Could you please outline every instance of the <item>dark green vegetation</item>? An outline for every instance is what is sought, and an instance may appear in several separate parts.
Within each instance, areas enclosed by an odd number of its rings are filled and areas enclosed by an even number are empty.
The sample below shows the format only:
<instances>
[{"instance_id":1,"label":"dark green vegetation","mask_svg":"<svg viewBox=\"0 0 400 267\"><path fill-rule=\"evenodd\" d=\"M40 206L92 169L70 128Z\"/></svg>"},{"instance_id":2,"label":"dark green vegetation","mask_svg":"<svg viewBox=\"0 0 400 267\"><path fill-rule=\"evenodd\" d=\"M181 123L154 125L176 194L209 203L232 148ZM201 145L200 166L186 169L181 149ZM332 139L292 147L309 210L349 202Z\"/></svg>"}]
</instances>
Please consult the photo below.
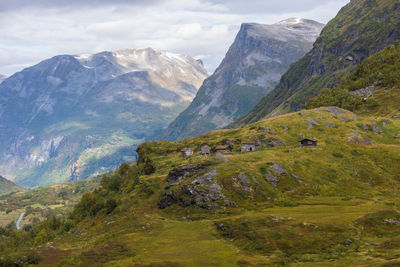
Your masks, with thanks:
<instances>
[{"instance_id":1,"label":"dark green vegetation","mask_svg":"<svg viewBox=\"0 0 400 267\"><path fill-rule=\"evenodd\" d=\"M350 110L365 114L375 114L383 116L394 115L400 114L400 41L396 44L388 47L367 59L339 86L333 89L327 89L318 96L311 99L307 105L308 109L322 106L338 106ZM371 92L363 92L358 90L370 87ZM358 96L354 94L360 92Z\"/></svg>"},{"instance_id":2,"label":"dark green vegetation","mask_svg":"<svg viewBox=\"0 0 400 267\"><path fill-rule=\"evenodd\" d=\"M281 116L233 130L223 130L175 143L155 142L142 144L138 149L140 159L136 165L123 164L116 172L103 176L100 188L85 194L68 217L51 219L27 232L1 234L7 247L3 253L17 261L23 254L23 249L18 252L14 245L25 248L32 247L31 253L40 257L40 266L85 266L131 266L136 264L158 266L239 266L247 265L288 266L377 266L385 264L396 264L400 249L400 202L397 197L400 189L400 140L396 138L400 130L400 122L394 119L362 117L338 108L321 108ZM198 148L207 143L212 151L224 144L228 148L223 155L202 156ZM253 140L260 145L258 152L240 153L241 141ZM317 148L300 148L298 139L303 136L318 139ZM196 151L192 157L182 158L180 150L187 146ZM25 235L24 243L9 243L9 235Z\"/></svg>"},{"instance_id":3,"label":"dark green vegetation","mask_svg":"<svg viewBox=\"0 0 400 267\"><path fill-rule=\"evenodd\" d=\"M269 115L288 112L301 109L308 99L317 95L325 88L333 88L341 83L357 65L365 59L386 47L397 42L400 38L400 3L396 0L353 0L339 12L335 18L328 23L315 43L311 52L294 64L283 76L279 84L274 90L261 100L251 112L232 125L235 126L242 125L260 120Z\"/></svg>"},{"instance_id":4,"label":"dark green vegetation","mask_svg":"<svg viewBox=\"0 0 400 267\"><path fill-rule=\"evenodd\" d=\"M16 185L10 181L1 176L0 177L0 196L6 194L16 192L24 191L24 189Z\"/></svg>"}]
</instances>

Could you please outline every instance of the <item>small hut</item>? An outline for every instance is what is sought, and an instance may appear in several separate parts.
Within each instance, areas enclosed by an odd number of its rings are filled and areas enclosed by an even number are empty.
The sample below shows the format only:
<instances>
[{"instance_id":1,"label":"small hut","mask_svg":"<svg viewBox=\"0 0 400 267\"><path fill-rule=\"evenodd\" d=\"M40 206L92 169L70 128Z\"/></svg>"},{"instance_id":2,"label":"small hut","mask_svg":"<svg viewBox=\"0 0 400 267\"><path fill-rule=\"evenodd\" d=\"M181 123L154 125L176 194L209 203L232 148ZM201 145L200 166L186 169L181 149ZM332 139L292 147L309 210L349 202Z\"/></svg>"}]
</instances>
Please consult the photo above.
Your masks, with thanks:
<instances>
[{"instance_id":1,"label":"small hut","mask_svg":"<svg viewBox=\"0 0 400 267\"><path fill-rule=\"evenodd\" d=\"M309 139L305 138L300 141L301 147L316 147L317 145L317 140L313 139Z\"/></svg>"},{"instance_id":2,"label":"small hut","mask_svg":"<svg viewBox=\"0 0 400 267\"><path fill-rule=\"evenodd\" d=\"M188 157L193 155L193 150L190 148L183 148L181 151L182 158L183 157Z\"/></svg>"},{"instance_id":3,"label":"small hut","mask_svg":"<svg viewBox=\"0 0 400 267\"><path fill-rule=\"evenodd\" d=\"M201 147L201 154L204 156L210 156L211 152L210 154L210 147L208 145L204 145L202 146Z\"/></svg>"},{"instance_id":4,"label":"small hut","mask_svg":"<svg viewBox=\"0 0 400 267\"><path fill-rule=\"evenodd\" d=\"M242 142L241 147L241 151L242 153L247 152L253 152L257 150L256 147L257 146L256 142Z\"/></svg>"}]
</instances>

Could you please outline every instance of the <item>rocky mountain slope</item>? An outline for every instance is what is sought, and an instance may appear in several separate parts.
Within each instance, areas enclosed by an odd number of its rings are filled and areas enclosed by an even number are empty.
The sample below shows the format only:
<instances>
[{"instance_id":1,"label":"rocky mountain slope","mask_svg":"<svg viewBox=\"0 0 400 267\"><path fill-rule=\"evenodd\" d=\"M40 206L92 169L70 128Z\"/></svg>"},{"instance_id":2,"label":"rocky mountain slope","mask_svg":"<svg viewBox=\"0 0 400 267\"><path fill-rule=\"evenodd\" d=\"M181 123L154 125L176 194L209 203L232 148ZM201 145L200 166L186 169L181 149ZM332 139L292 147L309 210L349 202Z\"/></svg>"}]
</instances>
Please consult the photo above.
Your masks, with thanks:
<instances>
[{"instance_id":1,"label":"rocky mountain slope","mask_svg":"<svg viewBox=\"0 0 400 267\"><path fill-rule=\"evenodd\" d=\"M213 75L205 81L191 105L183 112L175 120L159 138L171 140L177 140L187 137L199 135L211 130L222 128L244 115L254 107L258 101L275 87L281 76L289 67L292 63L300 58L311 49L323 26L317 22L309 20L292 18L272 25L266 25L251 23L243 24L234 42L227 53L224 59Z\"/></svg>"},{"instance_id":2,"label":"rocky mountain slope","mask_svg":"<svg viewBox=\"0 0 400 267\"><path fill-rule=\"evenodd\" d=\"M333 89L324 90L321 94L316 97L311 99L307 104L308 109L323 106L338 106L362 114L385 116L395 118L400 116L400 41L392 45L375 54L362 62L352 74L347 77L343 83Z\"/></svg>"},{"instance_id":3,"label":"rocky mountain slope","mask_svg":"<svg viewBox=\"0 0 400 267\"><path fill-rule=\"evenodd\" d=\"M313 49L304 57L293 65L283 76L278 86L258 103L251 112L236 122L233 126L241 125L259 120L267 116L298 110L306 103L309 98L317 95L325 88L332 88L338 85L365 59L386 47L400 40L400 3L395 0L352 0L349 4L342 8L336 17L328 23L315 43Z\"/></svg>"},{"instance_id":4,"label":"rocky mountain slope","mask_svg":"<svg viewBox=\"0 0 400 267\"><path fill-rule=\"evenodd\" d=\"M24 191L24 189L18 186L12 182L1 176L0 177L0 195L9 194L9 193L18 192Z\"/></svg>"},{"instance_id":5,"label":"rocky mountain slope","mask_svg":"<svg viewBox=\"0 0 400 267\"><path fill-rule=\"evenodd\" d=\"M134 146L141 142L158 134L184 109L189 105L207 74L201 63L187 56L157 51L150 49L136 49L77 56L63 55L46 60L11 76L0 85L0 148L0 172L19 184L30 187L87 178L117 167L124 161L135 159Z\"/></svg>"}]
</instances>

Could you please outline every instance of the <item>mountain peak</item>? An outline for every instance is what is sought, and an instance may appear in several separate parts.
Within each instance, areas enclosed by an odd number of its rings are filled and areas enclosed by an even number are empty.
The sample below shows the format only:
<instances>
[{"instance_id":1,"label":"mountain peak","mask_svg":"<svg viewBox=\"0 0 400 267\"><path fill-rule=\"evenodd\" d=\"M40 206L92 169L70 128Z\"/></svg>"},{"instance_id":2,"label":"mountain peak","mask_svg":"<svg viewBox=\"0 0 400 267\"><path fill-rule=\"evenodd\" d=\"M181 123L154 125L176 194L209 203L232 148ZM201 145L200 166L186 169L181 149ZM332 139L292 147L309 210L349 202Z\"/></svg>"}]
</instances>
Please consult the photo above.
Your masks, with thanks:
<instances>
[{"instance_id":1,"label":"mountain peak","mask_svg":"<svg viewBox=\"0 0 400 267\"><path fill-rule=\"evenodd\" d=\"M238 36L243 37L249 37L264 38L273 39L286 42L291 41L296 41L300 40L303 42L314 42L317 37L318 37L324 26L324 24L311 20L300 18L290 18L273 24L243 23Z\"/></svg>"},{"instance_id":2,"label":"mountain peak","mask_svg":"<svg viewBox=\"0 0 400 267\"><path fill-rule=\"evenodd\" d=\"M7 79L7 76L5 75L0 74L0 84L3 80Z\"/></svg>"},{"instance_id":3,"label":"mountain peak","mask_svg":"<svg viewBox=\"0 0 400 267\"><path fill-rule=\"evenodd\" d=\"M282 75L290 66L293 62L300 58L311 49L313 43L322 29L322 24L315 26L310 26L300 19L300 24L291 26L280 24L267 25L255 23L243 23L238 34L222 62L213 75L204 82L192 104L176 119L160 137L161 139L176 140L202 134L208 131L225 127L237 118L251 110L262 97L268 94L279 81Z\"/></svg>"}]
</instances>

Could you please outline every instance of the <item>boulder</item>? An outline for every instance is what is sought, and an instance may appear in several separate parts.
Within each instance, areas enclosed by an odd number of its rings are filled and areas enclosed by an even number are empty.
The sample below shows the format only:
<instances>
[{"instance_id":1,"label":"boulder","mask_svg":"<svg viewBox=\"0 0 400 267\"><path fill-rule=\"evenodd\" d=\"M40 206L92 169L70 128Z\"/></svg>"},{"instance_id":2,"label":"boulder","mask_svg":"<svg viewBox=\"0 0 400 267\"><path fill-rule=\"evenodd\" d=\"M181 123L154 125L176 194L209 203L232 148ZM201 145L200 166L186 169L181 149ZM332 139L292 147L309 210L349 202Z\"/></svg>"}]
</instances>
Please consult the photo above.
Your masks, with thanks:
<instances>
[{"instance_id":1,"label":"boulder","mask_svg":"<svg viewBox=\"0 0 400 267\"><path fill-rule=\"evenodd\" d=\"M199 165L195 165L188 164L181 166L170 171L167 177L167 181L171 183L172 182L174 182L182 180L188 176L201 170L207 167L208 166L203 164Z\"/></svg>"},{"instance_id":2,"label":"boulder","mask_svg":"<svg viewBox=\"0 0 400 267\"><path fill-rule=\"evenodd\" d=\"M283 145L285 145L287 144L283 141L276 138L268 138L264 140L263 141L264 145L268 147L275 147Z\"/></svg>"},{"instance_id":3,"label":"boulder","mask_svg":"<svg viewBox=\"0 0 400 267\"><path fill-rule=\"evenodd\" d=\"M275 162L274 162L272 166L269 168L274 174L279 175L287 174L287 172L285 168L281 165Z\"/></svg>"},{"instance_id":4,"label":"boulder","mask_svg":"<svg viewBox=\"0 0 400 267\"><path fill-rule=\"evenodd\" d=\"M277 185L280 181L280 179L272 174L270 171L267 171L266 178L266 180L271 186L276 187L277 187Z\"/></svg>"},{"instance_id":5,"label":"boulder","mask_svg":"<svg viewBox=\"0 0 400 267\"><path fill-rule=\"evenodd\" d=\"M331 128L329 129L334 128L337 126L337 125L333 123L329 122L325 122L327 123L325 124L327 128Z\"/></svg>"},{"instance_id":6,"label":"boulder","mask_svg":"<svg viewBox=\"0 0 400 267\"><path fill-rule=\"evenodd\" d=\"M273 162L271 166L268 169L266 175L266 181L271 185L275 187L276 187L279 182L280 182L280 178L276 176L280 176L288 173L285 168L281 165L275 162Z\"/></svg>"},{"instance_id":7,"label":"boulder","mask_svg":"<svg viewBox=\"0 0 400 267\"><path fill-rule=\"evenodd\" d=\"M213 209L219 206L215 203L210 204L210 202L214 202L226 198L224 194L222 194L222 188L213 177L217 174L216 169L215 168L208 173L204 175L192 182L188 184L182 185L174 190L167 191L163 194L159 203L159 208L164 209L174 204L180 204L185 207L193 205L201 207L207 209Z\"/></svg>"},{"instance_id":8,"label":"boulder","mask_svg":"<svg viewBox=\"0 0 400 267\"><path fill-rule=\"evenodd\" d=\"M374 143L369 138L361 136L362 135L353 135L355 136L350 136L348 139L348 144L355 145L373 145Z\"/></svg>"},{"instance_id":9,"label":"boulder","mask_svg":"<svg viewBox=\"0 0 400 267\"><path fill-rule=\"evenodd\" d=\"M253 188L251 187L251 183L245 174L241 173L239 175L232 177L233 187L237 190L247 194L253 192Z\"/></svg>"},{"instance_id":10,"label":"boulder","mask_svg":"<svg viewBox=\"0 0 400 267\"><path fill-rule=\"evenodd\" d=\"M307 118L306 121L310 122L308 124L308 129L312 129L314 126L318 126L319 124L319 123L315 121L315 120L311 118Z\"/></svg>"}]
</instances>

